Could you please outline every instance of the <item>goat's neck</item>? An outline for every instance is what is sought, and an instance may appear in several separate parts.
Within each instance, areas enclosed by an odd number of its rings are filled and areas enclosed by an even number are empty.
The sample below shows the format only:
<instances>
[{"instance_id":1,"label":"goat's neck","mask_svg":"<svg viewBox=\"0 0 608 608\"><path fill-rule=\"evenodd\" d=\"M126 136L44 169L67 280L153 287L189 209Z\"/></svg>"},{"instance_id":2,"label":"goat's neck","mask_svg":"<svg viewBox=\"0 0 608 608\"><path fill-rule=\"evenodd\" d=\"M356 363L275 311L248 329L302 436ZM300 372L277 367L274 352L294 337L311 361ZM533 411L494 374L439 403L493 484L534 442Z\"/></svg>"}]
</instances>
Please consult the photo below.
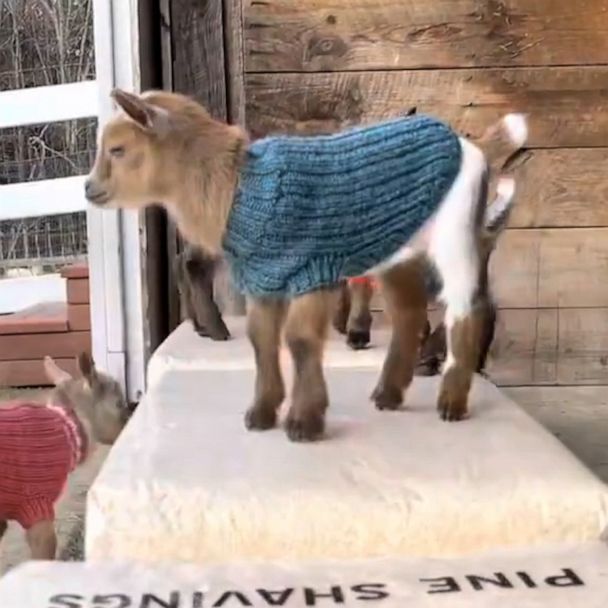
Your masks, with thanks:
<instances>
[{"instance_id":1,"label":"goat's neck","mask_svg":"<svg viewBox=\"0 0 608 608\"><path fill-rule=\"evenodd\" d=\"M166 207L184 238L215 257L221 255L222 244L234 198L245 153L247 139L245 133L237 127L216 123L216 127L221 136L214 136L214 143L205 148L198 158L189 158L183 168L180 182L175 185L175 197Z\"/></svg>"},{"instance_id":2,"label":"goat's neck","mask_svg":"<svg viewBox=\"0 0 608 608\"><path fill-rule=\"evenodd\" d=\"M228 174L223 175L221 181L204 174L191 178L190 183L181 196L168 205L168 209L183 237L191 243L201 248L214 256L218 256L221 252L223 238L232 206L237 182L237 171L233 170L232 175Z\"/></svg>"},{"instance_id":3,"label":"goat's neck","mask_svg":"<svg viewBox=\"0 0 608 608\"><path fill-rule=\"evenodd\" d=\"M55 407L59 407L76 416L78 419L86 435L86 448L87 452L84 456L84 462L92 451L92 447L95 441L92 427L92 423L89 417L93 407L90 394L80 380L71 380L58 386L51 391L47 400L47 404Z\"/></svg>"}]
</instances>

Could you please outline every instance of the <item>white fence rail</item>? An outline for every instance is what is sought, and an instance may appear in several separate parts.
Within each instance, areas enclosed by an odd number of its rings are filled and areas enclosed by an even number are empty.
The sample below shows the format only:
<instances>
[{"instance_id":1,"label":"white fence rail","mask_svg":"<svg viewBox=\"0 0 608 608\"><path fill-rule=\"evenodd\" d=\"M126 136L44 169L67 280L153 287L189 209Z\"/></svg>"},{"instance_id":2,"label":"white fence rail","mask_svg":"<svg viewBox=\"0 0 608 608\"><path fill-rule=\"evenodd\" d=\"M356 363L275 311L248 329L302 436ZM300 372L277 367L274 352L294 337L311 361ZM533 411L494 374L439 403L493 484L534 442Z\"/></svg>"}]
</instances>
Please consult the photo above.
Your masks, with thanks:
<instances>
[{"instance_id":1,"label":"white fence rail","mask_svg":"<svg viewBox=\"0 0 608 608\"><path fill-rule=\"evenodd\" d=\"M61 178L31 182L26 182L0 186L0 221L4 220L45 216L82 211L86 210L86 201L83 194L85 176L74 176L76 177Z\"/></svg>"},{"instance_id":2,"label":"white fence rail","mask_svg":"<svg viewBox=\"0 0 608 608\"><path fill-rule=\"evenodd\" d=\"M0 128L14 127L84 118L97 117L99 112L99 100L98 85L95 80L74 83L30 88L0 92ZM32 182L26 182L0 186L0 220L26 218L82 211L86 209L83 187L84 177L76 176Z\"/></svg>"},{"instance_id":3,"label":"white fence rail","mask_svg":"<svg viewBox=\"0 0 608 608\"><path fill-rule=\"evenodd\" d=\"M14 127L42 123L70 120L81 118L94 117L98 116L98 91L96 81L85 81L74 83L14 90L0 92L0 128Z\"/></svg>"}]
</instances>

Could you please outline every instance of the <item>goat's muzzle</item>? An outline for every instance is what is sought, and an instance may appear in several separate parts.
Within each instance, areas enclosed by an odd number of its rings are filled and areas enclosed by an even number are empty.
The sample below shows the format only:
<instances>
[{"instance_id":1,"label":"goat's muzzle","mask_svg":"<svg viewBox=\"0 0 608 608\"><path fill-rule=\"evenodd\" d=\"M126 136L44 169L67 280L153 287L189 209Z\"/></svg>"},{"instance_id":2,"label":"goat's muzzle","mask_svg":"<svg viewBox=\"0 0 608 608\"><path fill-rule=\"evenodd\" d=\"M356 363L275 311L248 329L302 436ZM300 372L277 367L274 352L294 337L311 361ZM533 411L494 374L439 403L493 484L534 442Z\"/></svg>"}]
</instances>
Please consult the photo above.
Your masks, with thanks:
<instances>
[{"instance_id":1,"label":"goat's muzzle","mask_svg":"<svg viewBox=\"0 0 608 608\"><path fill-rule=\"evenodd\" d=\"M89 178L85 182L85 196L88 202L100 206L104 205L108 202L109 198L107 192L103 189L93 180Z\"/></svg>"}]
</instances>

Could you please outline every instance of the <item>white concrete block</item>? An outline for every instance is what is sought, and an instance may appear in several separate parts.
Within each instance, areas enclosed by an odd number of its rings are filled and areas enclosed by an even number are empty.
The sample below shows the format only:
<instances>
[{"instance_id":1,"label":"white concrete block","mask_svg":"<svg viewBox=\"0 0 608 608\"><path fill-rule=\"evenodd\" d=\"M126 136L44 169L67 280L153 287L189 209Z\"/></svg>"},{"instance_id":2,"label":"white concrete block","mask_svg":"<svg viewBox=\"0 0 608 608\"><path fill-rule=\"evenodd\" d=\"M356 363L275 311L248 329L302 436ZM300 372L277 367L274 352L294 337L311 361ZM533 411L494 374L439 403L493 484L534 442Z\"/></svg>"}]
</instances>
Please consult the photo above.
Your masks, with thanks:
<instances>
[{"instance_id":1,"label":"white concrete block","mask_svg":"<svg viewBox=\"0 0 608 608\"><path fill-rule=\"evenodd\" d=\"M439 378L417 378L408 393L406 412L377 412L367 398L377 378L377 370L328 367L331 406L328 412L327 440L312 444L291 444L281 429L260 433L245 430L242 417L252 398L253 369L222 369L217 363L213 371L166 371L144 399L89 493L86 537L88 559L121 558L140 560L183 560L204 563L257 559L346 559L382 556L435 556L462 555L503 546L525 546L551 542L597 540L607 526L608 492L605 486L553 437L490 383L478 377L472 393L471 419L451 424L440 421L434 409ZM220 344L200 341L210 353Z\"/></svg>"},{"instance_id":2,"label":"white concrete block","mask_svg":"<svg viewBox=\"0 0 608 608\"><path fill-rule=\"evenodd\" d=\"M148 365L148 385L153 386L167 371L228 370L251 370L255 369L252 347L246 336L245 317L232 317L224 319L232 335L232 339L224 342L213 342L207 338L202 338L195 333L189 321L184 321L153 354ZM374 328L372 332L372 342L369 349L354 351L346 345L346 338L332 331L326 349L324 363L326 367L349 368L380 369L385 355L385 348L391 336L387 328ZM281 359L284 367L290 365L290 356L287 348L284 344L281 350Z\"/></svg>"},{"instance_id":3,"label":"white concrete block","mask_svg":"<svg viewBox=\"0 0 608 608\"><path fill-rule=\"evenodd\" d=\"M459 559L381 559L369 561L327 562L308 564L237 564L204 568L196 565L148 565L129 563L31 563L19 568L0 581L0 605L4 608L192 608L284 606L288 608L379 605L388 608L545 608L605 608L608 601L608 548L600 543L577 546L557 546L540 550L496 552Z\"/></svg>"}]
</instances>

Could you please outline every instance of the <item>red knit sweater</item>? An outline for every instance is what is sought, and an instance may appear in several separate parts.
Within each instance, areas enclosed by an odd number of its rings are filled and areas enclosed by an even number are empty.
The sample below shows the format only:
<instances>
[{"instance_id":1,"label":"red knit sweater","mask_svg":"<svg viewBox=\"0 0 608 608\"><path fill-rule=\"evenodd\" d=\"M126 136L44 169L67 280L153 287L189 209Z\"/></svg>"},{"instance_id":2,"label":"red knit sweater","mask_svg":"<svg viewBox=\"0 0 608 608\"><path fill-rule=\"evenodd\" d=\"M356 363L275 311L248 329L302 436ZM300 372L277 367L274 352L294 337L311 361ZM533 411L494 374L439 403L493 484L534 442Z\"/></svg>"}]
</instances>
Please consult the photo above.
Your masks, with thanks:
<instances>
[{"instance_id":1,"label":"red knit sweater","mask_svg":"<svg viewBox=\"0 0 608 608\"><path fill-rule=\"evenodd\" d=\"M54 519L54 504L61 495L69 473L81 462L86 454L86 435L79 420L70 408L49 405L45 406L27 402L12 402L0 408L0 520L15 520L26 529L41 521Z\"/></svg>"}]
</instances>

